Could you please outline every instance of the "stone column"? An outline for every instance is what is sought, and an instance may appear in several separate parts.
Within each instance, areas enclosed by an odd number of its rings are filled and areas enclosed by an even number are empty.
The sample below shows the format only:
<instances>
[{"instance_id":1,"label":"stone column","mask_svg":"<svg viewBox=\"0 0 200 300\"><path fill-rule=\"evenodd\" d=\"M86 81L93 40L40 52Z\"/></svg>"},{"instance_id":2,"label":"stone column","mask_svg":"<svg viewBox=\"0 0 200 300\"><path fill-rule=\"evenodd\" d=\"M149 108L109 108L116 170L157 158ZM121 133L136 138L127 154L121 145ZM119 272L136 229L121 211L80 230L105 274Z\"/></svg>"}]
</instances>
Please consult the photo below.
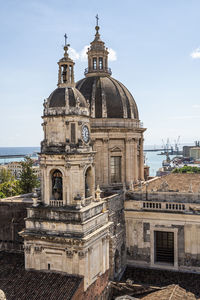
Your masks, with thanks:
<instances>
[{"instance_id":1,"label":"stone column","mask_svg":"<svg viewBox=\"0 0 200 300\"><path fill-rule=\"evenodd\" d=\"M126 148L124 149L126 149L125 160L125 175L124 180L129 186L131 179L131 166L132 168L131 159L131 153L130 144L131 140L130 138L126 138L125 141Z\"/></svg>"},{"instance_id":2,"label":"stone column","mask_svg":"<svg viewBox=\"0 0 200 300\"><path fill-rule=\"evenodd\" d=\"M109 181L109 152L108 150L109 140L108 138L104 138L103 141L103 149L102 153L103 167L104 165L103 172L103 185L108 185Z\"/></svg>"},{"instance_id":3,"label":"stone column","mask_svg":"<svg viewBox=\"0 0 200 300\"><path fill-rule=\"evenodd\" d=\"M134 158L133 160L134 164L133 162L134 168L134 181L137 181L138 179L138 168L137 153L137 146L138 140L136 137L134 140L134 152L133 154Z\"/></svg>"},{"instance_id":4,"label":"stone column","mask_svg":"<svg viewBox=\"0 0 200 300\"><path fill-rule=\"evenodd\" d=\"M50 187L49 183L50 179L49 168L48 169L45 165L44 176L44 201L46 205L49 205L50 201Z\"/></svg>"},{"instance_id":5,"label":"stone column","mask_svg":"<svg viewBox=\"0 0 200 300\"><path fill-rule=\"evenodd\" d=\"M139 162L139 176L141 180L144 180L144 164L143 149L143 137L141 137L140 140L140 147Z\"/></svg>"}]
</instances>

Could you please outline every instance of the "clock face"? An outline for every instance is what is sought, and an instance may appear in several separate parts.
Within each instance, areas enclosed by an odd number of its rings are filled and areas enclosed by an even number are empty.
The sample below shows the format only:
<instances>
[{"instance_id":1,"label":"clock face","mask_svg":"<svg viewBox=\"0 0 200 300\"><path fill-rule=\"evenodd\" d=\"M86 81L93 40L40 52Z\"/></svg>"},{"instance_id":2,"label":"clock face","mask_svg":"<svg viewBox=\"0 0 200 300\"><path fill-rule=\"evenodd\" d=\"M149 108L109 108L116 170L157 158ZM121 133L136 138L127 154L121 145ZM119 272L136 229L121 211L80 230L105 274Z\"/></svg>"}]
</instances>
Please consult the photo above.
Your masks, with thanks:
<instances>
[{"instance_id":1,"label":"clock face","mask_svg":"<svg viewBox=\"0 0 200 300\"><path fill-rule=\"evenodd\" d=\"M89 130L87 126L85 124L82 128L82 137L84 142L87 143L89 140Z\"/></svg>"}]
</instances>

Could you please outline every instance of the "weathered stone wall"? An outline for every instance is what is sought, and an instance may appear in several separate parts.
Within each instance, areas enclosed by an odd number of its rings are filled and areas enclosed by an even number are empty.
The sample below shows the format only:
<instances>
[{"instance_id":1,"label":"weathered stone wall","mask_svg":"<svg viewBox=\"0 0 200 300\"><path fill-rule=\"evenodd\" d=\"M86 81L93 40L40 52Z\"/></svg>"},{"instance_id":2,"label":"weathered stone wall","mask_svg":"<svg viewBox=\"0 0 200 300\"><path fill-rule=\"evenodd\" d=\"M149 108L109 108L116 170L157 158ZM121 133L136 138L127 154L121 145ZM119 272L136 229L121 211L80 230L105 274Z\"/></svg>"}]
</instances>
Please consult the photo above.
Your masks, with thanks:
<instances>
[{"instance_id":1,"label":"weathered stone wall","mask_svg":"<svg viewBox=\"0 0 200 300\"><path fill-rule=\"evenodd\" d=\"M176 211L172 212L156 211L150 211L138 209L133 200L133 209L131 209L130 200L128 202L128 206L125 205L126 234L127 256L127 260L128 264L135 264L145 266L182 270L200 271L200 215L197 213L187 212L180 212ZM155 231L174 232L174 265L163 265L154 261L155 253L155 246L154 233Z\"/></svg>"},{"instance_id":2,"label":"weathered stone wall","mask_svg":"<svg viewBox=\"0 0 200 300\"><path fill-rule=\"evenodd\" d=\"M22 237L19 236L18 232L22 230L25 226L24 218L26 217L27 213L26 207L30 207L31 203L13 202L2 202L1 200L0 205L0 250L17 251L23 251L23 241Z\"/></svg>"},{"instance_id":3,"label":"weathered stone wall","mask_svg":"<svg viewBox=\"0 0 200 300\"><path fill-rule=\"evenodd\" d=\"M87 299L96 300L102 299L100 300L109 300L109 289L108 285L109 277L109 273L108 271L103 274L104 275L99 276L97 280L84 292L83 289L83 284L81 284L81 285L73 297L72 300L83 300Z\"/></svg>"},{"instance_id":4,"label":"weathered stone wall","mask_svg":"<svg viewBox=\"0 0 200 300\"><path fill-rule=\"evenodd\" d=\"M107 205L109 212L109 221L112 222L112 226L110 226L110 232L109 253L109 275L111 279L117 278L122 272L126 264L126 236L125 231L124 208L124 198L123 200L124 195L121 193L122 194L118 194L108 197L107 200Z\"/></svg>"}]
</instances>

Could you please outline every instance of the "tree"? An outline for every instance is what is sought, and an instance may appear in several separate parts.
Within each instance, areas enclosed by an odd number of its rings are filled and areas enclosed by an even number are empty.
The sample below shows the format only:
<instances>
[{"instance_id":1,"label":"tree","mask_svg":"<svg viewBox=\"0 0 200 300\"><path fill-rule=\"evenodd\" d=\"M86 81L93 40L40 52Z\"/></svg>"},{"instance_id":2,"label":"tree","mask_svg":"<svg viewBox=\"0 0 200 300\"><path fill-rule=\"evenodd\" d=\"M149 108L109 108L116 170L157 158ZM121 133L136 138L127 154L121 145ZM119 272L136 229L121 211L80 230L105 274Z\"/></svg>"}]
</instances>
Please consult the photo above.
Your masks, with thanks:
<instances>
[{"instance_id":1,"label":"tree","mask_svg":"<svg viewBox=\"0 0 200 300\"><path fill-rule=\"evenodd\" d=\"M17 180L11 180L13 181L8 181L0 184L0 198L4 198L18 195L21 193L21 189L19 183L19 181Z\"/></svg>"},{"instance_id":2,"label":"tree","mask_svg":"<svg viewBox=\"0 0 200 300\"><path fill-rule=\"evenodd\" d=\"M4 168L0 170L0 184L6 182L14 180L14 178L11 173L9 169L8 171L6 168Z\"/></svg>"},{"instance_id":3,"label":"tree","mask_svg":"<svg viewBox=\"0 0 200 300\"><path fill-rule=\"evenodd\" d=\"M33 188L37 187L39 186L39 182L36 175L34 174L32 166L33 166L33 161L31 158L27 157L25 157L25 161L23 162L22 163L22 170L20 176L19 184L22 191L22 193L28 193L32 192Z\"/></svg>"},{"instance_id":4,"label":"tree","mask_svg":"<svg viewBox=\"0 0 200 300\"><path fill-rule=\"evenodd\" d=\"M176 168L171 172L174 173L200 173L200 168L195 166L185 166L181 168Z\"/></svg>"}]
</instances>

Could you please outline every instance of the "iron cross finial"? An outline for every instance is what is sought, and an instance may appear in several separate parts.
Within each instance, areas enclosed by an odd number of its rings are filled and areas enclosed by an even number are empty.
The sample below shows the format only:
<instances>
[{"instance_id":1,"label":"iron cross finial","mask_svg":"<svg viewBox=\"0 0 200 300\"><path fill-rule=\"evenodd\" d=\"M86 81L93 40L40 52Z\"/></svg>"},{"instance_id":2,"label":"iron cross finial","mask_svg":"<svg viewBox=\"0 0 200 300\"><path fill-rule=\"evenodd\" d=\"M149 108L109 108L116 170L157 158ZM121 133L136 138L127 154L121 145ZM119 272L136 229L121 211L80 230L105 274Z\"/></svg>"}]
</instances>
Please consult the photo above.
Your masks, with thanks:
<instances>
[{"instance_id":1,"label":"iron cross finial","mask_svg":"<svg viewBox=\"0 0 200 300\"><path fill-rule=\"evenodd\" d=\"M65 47L67 44L67 39L68 37L66 33L65 34L64 36L65 40Z\"/></svg>"},{"instance_id":2,"label":"iron cross finial","mask_svg":"<svg viewBox=\"0 0 200 300\"><path fill-rule=\"evenodd\" d=\"M96 18L96 26L98 26L98 24L99 18L97 13Z\"/></svg>"}]
</instances>

